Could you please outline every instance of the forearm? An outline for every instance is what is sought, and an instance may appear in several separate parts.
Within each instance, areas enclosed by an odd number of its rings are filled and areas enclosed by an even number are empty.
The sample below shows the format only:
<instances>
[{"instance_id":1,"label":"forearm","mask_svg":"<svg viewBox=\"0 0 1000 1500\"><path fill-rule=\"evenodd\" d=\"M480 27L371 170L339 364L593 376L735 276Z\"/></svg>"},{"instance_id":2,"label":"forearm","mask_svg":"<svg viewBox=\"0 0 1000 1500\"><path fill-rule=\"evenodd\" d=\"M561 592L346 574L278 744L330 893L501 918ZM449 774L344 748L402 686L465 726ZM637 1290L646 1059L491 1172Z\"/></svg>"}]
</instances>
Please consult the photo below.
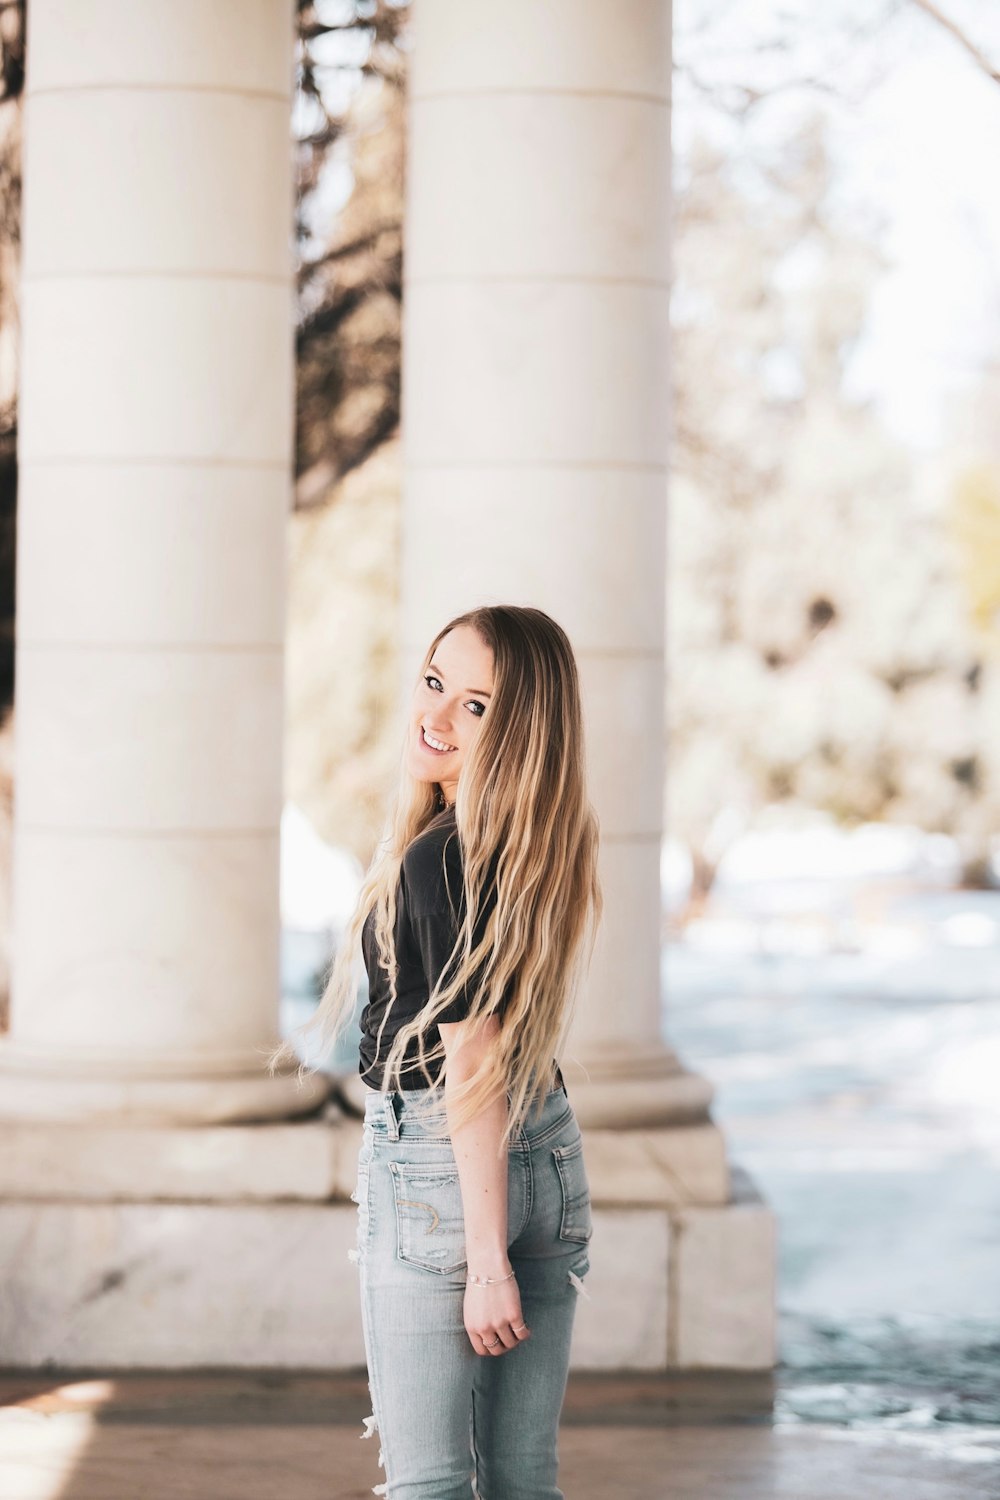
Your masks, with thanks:
<instances>
[{"instance_id":1,"label":"forearm","mask_svg":"<svg viewBox=\"0 0 1000 1500\"><path fill-rule=\"evenodd\" d=\"M508 1201L508 1150L500 1151L500 1144L508 1119L508 1102L504 1093L471 1120L455 1129L450 1124L452 1110L448 1081L446 1077L445 1100L449 1115L449 1131L459 1172L463 1204L468 1269L478 1275L494 1275L509 1270L507 1209Z\"/></svg>"}]
</instances>

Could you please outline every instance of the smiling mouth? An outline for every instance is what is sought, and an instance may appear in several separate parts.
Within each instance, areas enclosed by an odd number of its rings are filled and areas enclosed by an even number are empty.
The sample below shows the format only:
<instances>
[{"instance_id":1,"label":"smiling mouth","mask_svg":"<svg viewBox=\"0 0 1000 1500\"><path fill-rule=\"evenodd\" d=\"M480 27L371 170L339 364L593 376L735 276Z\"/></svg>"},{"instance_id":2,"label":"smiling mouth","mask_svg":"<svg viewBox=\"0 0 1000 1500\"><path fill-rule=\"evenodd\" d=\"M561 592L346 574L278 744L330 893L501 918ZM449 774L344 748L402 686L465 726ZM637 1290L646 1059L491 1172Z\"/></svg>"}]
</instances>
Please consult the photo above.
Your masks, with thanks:
<instances>
[{"instance_id":1,"label":"smiling mouth","mask_svg":"<svg viewBox=\"0 0 1000 1500\"><path fill-rule=\"evenodd\" d=\"M420 733L420 742L429 752L435 755L440 755L449 753L453 753L456 747L449 746L444 749L438 748L427 740L423 726L421 726ZM438 744L445 745L443 741Z\"/></svg>"}]
</instances>

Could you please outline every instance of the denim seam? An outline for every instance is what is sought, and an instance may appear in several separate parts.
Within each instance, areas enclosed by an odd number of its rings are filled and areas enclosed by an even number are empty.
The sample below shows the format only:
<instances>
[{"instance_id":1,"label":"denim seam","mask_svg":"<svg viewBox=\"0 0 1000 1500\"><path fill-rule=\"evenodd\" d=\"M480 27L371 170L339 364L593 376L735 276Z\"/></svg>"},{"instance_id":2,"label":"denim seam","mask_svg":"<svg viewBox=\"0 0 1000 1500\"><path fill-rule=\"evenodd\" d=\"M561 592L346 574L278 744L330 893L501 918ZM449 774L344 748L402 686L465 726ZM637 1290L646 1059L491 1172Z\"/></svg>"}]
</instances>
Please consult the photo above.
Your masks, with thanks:
<instances>
[{"instance_id":1,"label":"denim seam","mask_svg":"<svg viewBox=\"0 0 1000 1500\"><path fill-rule=\"evenodd\" d=\"M540 1134L533 1136L526 1136L526 1141L529 1151L537 1148L546 1144L566 1126L568 1120L573 1116L573 1111L569 1110Z\"/></svg>"},{"instance_id":2,"label":"denim seam","mask_svg":"<svg viewBox=\"0 0 1000 1500\"><path fill-rule=\"evenodd\" d=\"M580 1245L588 1245L593 1235L593 1227L575 1230L572 1225L572 1212L574 1205L571 1195L571 1183L564 1165L565 1158L560 1147L555 1147L552 1154L558 1172L560 1196L562 1205L558 1232L561 1240ZM581 1155L580 1148L573 1148L568 1159L572 1160Z\"/></svg>"},{"instance_id":3,"label":"denim seam","mask_svg":"<svg viewBox=\"0 0 1000 1500\"><path fill-rule=\"evenodd\" d=\"M527 1227L530 1221L534 1202L534 1173L530 1149L525 1156L525 1189L526 1209L523 1221L509 1243L513 1245Z\"/></svg>"}]
</instances>

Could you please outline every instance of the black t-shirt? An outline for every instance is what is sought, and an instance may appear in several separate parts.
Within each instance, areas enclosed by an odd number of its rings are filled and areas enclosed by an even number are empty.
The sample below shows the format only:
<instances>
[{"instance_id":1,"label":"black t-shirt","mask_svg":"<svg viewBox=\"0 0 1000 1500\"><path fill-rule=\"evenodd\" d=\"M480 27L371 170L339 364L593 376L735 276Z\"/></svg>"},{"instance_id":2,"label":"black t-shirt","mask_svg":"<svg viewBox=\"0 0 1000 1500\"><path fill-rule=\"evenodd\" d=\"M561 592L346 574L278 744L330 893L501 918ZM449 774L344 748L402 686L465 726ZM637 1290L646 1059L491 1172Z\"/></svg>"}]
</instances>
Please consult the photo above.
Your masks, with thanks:
<instances>
[{"instance_id":1,"label":"black t-shirt","mask_svg":"<svg viewBox=\"0 0 1000 1500\"><path fill-rule=\"evenodd\" d=\"M379 1053L376 1057L378 1030L390 1000L389 977L378 961L374 932L374 909L368 914L362 930L362 948L369 981L369 1000L361 1013L360 1075L375 1089L382 1086L384 1062L396 1032L423 1009L457 941L465 913L462 856L453 803L437 814L404 852L398 887L394 944L398 964L397 995L383 1033ZM398 1087L408 1091L430 1086L418 1064L419 1051L414 1037L404 1053L403 1072ZM496 899L495 858L488 869L473 943L480 943ZM475 978L436 1019L446 1023L461 1020L468 1014L475 991ZM426 1050L437 1044L440 1034L436 1022L424 1034ZM444 1059L427 1064L431 1076L436 1082L444 1067ZM499 1012L502 1017L511 996L510 987L501 1000ZM457 958L444 981L457 972Z\"/></svg>"}]
</instances>

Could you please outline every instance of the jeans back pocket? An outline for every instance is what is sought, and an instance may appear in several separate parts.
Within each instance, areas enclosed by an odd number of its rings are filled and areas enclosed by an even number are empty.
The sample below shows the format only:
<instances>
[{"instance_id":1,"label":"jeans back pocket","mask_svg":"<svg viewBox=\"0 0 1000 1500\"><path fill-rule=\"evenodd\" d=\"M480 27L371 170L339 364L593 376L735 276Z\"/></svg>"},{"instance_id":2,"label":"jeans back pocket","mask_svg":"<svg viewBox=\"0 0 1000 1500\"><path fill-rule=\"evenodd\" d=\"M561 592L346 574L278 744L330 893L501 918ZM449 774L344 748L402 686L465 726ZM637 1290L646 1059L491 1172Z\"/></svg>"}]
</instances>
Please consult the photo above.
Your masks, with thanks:
<instances>
[{"instance_id":1,"label":"jeans back pocket","mask_svg":"<svg viewBox=\"0 0 1000 1500\"><path fill-rule=\"evenodd\" d=\"M582 1148L582 1136L577 1136L575 1140L552 1148L553 1157L558 1171L562 1200L559 1234L562 1239L586 1244L590 1241L593 1231L591 1197Z\"/></svg>"},{"instance_id":2,"label":"jeans back pocket","mask_svg":"<svg viewBox=\"0 0 1000 1500\"><path fill-rule=\"evenodd\" d=\"M454 1273L467 1265L464 1215L458 1166L390 1161L397 1235L397 1258L406 1264L441 1274Z\"/></svg>"}]
</instances>

